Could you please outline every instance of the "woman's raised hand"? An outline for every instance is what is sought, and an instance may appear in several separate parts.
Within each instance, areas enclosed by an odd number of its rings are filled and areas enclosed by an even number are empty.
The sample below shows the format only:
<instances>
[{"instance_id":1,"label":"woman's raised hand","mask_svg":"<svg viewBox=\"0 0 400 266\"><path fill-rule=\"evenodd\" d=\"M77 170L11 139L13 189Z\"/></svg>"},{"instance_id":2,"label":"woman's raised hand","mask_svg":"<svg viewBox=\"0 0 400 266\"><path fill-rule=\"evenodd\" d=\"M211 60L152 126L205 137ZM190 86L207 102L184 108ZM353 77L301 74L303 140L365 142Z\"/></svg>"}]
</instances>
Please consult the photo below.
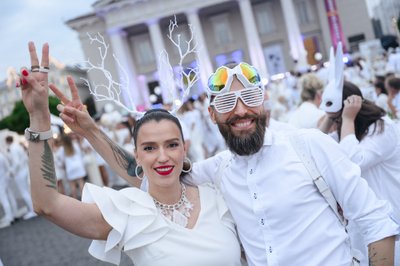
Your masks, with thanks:
<instances>
[{"instance_id":1,"label":"woman's raised hand","mask_svg":"<svg viewBox=\"0 0 400 266\"><path fill-rule=\"evenodd\" d=\"M60 112L60 118L66 123L69 128L75 132L84 136L91 128L96 127L96 124L90 116L85 107L82 103L78 93L78 90L71 76L68 76L67 79L70 90L72 96L71 100L66 97L55 85L51 84L49 86L50 88L60 100L62 103L57 106L57 108Z\"/></svg>"},{"instance_id":2,"label":"woman's raised hand","mask_svg":"<svg viewBox=\"0 0 400 266\"><path fill-rule=\"evenodd\" d=\"M17 83L17 87L21 86L23 102L30 116L31 124L41 123L49 124L43 126L48 127L50 122L50 114L48 104L48 81L49 59L49 46L47 43L43 45L42 52L42 56L40 66L35 46L33 42L28 42L31 65L31 69L24 68L26 67L21 68L20 82Z\"/></svg>"},{"instance_id":3,"label":"woman's raised hand","mask_svg":"<svg viewBox=\"0 0 400 266\"><path fill-rule=\"evenodd\" d=\"M349 120L354 121L357 115L361 108L363 100L360 96L356 95L350 95L344 102L344 106L342 114L342 118L344 119L348 119Z\"/></svg>"}]
</instances>

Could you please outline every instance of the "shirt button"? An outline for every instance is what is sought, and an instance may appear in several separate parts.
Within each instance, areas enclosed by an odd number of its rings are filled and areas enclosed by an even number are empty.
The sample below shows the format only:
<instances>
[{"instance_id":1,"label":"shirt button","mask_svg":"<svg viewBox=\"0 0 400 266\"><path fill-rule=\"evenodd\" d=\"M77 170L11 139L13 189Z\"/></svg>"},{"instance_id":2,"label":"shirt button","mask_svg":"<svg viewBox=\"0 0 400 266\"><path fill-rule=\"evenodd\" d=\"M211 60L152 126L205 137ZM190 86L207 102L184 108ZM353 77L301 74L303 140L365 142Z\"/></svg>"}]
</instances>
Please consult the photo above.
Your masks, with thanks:
<instances>
[{"instance_id":1,"label":"shirt button","mask_svg":"<svg viewBox=\"0 0 400 266\"><path fill-rule=\"evenodd\" d=\"M250 169L250 174L254 173L253 172L253 169Z\"/></svg>"},{"instance_id":2,"label":"shirt button","mask_svg":"<svg viewBox=\"0 0 400 266\"><path fill-rule=\"evenodd\" d=\"M261 219L260 221L261 225L264 225L264 219Z\"/></svg>"},{"instance_id":3,"label":"shirt button","mask_svg":"<svg viewBox=\"0 0 400 266\"><path fill-rule=\"evenodd\" d=\"M269 253L272 253L272 248L273 247L269 246Z\"/></svg>"},{"instance_id":4,"label":"shirt button","mask_svg":"<svg viewBox=\"0 0 400 266\"><path fill-rule=\"evenodd\" d=\"M253 195L254 199L257 199L257 193L254 193Z\"/></svg>"}]
</instances>

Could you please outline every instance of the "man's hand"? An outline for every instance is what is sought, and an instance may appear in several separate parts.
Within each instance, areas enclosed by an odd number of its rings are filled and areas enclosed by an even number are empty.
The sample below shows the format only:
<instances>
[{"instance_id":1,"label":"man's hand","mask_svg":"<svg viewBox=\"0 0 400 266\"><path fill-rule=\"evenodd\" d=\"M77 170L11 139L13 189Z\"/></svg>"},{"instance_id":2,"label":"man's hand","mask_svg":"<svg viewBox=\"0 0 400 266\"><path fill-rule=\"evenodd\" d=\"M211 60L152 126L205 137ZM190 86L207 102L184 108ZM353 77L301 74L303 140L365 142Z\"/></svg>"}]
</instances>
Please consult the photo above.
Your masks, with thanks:
<instances>
[{"instance_id":1,"label":"man's hand","mask_svg":"<svg viewBox=\"0 0 400 266\"><path fill-rule=\"evenodd\" d=\"M55 85L51 84L49 86L50 88L61 101L62 103L57 106L57 109L61 112L60 117L67 125L70 129L79 134L83 136L91 129L95 128L96 124L90 116L85 107L82 103L78 93L78 90L71 76L68 76L67 79L71 92L72 98L71 100L66 97Z\"/></svg>"}]
</instances>

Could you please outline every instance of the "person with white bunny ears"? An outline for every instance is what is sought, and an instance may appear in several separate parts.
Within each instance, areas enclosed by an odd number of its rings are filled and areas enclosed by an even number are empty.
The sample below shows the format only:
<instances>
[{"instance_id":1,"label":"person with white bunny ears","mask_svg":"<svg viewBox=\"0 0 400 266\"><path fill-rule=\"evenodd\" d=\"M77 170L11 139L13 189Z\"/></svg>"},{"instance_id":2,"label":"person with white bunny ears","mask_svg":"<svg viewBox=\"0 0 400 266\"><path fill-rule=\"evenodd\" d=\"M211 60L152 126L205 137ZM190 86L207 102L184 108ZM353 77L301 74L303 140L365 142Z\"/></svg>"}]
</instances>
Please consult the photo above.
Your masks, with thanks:
<instances>
[{"instance_id":1,"label":"person with white bunny ears","mask_svg":"<svg viewBox=\"0 0 400 266\"><path fill-rule=\"evenodd\" d=\"M364 98L360 89L354 84L347 81L343 81L343 65L341 47L338 47L335 61L330 63L335 66L331 68L329 84L325 89L321 109L325 110L326 114L326 118L320 128L327 134L329 128L334 127L334 131L330 135L339 142L340 146L348 155L353 162L360 166L361 170L361 176L367 180L368 184L380 199L386 200L391 203L393 210L391 215L396 222L400 224L400 202L398 198L400 191L400 128L389 118L384 110L371 101ZM359 250L366 256L367 254L367 246L363 239L356 224L350 220L347 228L352 241L352 245ZM400 266L400 243L396 240L395 259L395 265ZM361 265L368 265L366 258Z\"/></svg>"}]
</instances>

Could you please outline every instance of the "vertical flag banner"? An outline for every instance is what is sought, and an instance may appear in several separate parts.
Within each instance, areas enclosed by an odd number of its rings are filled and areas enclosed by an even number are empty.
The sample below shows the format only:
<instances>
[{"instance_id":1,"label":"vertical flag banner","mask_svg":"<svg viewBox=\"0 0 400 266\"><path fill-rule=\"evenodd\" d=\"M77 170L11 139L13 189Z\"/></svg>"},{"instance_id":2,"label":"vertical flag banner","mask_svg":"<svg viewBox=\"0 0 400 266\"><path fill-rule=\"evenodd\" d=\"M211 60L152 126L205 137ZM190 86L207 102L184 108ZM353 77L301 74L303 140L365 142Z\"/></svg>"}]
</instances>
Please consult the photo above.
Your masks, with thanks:
<instances>
[{"instance_id":1,"label":"vertical flag banner","mask_svg":"<svg viewBox=\"0 0 400 266\"><path fill-rule=\"evenodd\" d=\"M343 52L346 52L345 42L343 33L336 5L336 0L324 0L326 12L327 12L328 23L329 25L331 38L333 46L336 49L338 43L341 42L343 46Z\"/></svg>"}]
</instances>

